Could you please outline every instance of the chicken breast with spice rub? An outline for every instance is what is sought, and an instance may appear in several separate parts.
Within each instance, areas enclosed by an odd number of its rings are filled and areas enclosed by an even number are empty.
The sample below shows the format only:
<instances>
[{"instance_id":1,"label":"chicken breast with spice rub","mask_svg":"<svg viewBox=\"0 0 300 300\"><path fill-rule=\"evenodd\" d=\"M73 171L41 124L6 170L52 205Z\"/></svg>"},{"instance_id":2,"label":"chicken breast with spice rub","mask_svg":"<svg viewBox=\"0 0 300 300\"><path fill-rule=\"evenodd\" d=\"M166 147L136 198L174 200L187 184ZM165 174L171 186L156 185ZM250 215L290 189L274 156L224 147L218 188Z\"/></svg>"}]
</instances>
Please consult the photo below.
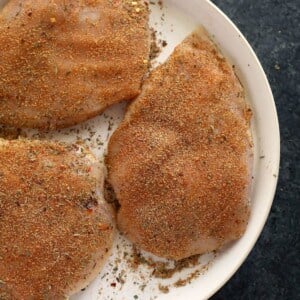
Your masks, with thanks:
<instances>
[{"instance_id":1,"label":"chicken breast with spice rub","mask_svg":"<svg viewBox=\"0 0 300 300\"><path fill-rule=\"evenodd\" d=\"M215 250L227 243L241 237L246 228L250 212L250 195L252 156L252 142L250 128L251 111L245 100L244 91L232 68L202 29L186 38L175 50L167 62L155 69L145 83L142 93L130 106L123 122L113 135L109 144L107 163L109 174L108 179L121 206L118 212L118 226L137 246L159 256L179 260L193 255Z\"/></svg>"},{"instance_id":2,"label":"chicken breast with spice rub","mask_svg":"<svg viewBox=\"0 0 300 300\"><path fill-rule=\"evenodd\" d=\"M53 142L18 140L7 141L0 139L0 274L0 299L14 300L19 299L64 299L83 288L99 273L109 254L112 246L115 230L115 224L114 215L109 205L103 199L103 173L94 156L85 148Z\"/></svg>"},{"instance_id":3,"label":"chicken breast with spice rub","mask_svg":"<svg viewBox=\"0 0 300 300\"><path fill-rule=\"evenodd\" d=\"M95 116L111 105L124 100L130 100L139 94L143 77L147 70L147 64L150 48L150 37L148 23L149 11L144 1L112 0L9 0L0 13L0 124L8 125L19 128L24 127L47 129L70 126Z\"/></svg>"}]
</instances>

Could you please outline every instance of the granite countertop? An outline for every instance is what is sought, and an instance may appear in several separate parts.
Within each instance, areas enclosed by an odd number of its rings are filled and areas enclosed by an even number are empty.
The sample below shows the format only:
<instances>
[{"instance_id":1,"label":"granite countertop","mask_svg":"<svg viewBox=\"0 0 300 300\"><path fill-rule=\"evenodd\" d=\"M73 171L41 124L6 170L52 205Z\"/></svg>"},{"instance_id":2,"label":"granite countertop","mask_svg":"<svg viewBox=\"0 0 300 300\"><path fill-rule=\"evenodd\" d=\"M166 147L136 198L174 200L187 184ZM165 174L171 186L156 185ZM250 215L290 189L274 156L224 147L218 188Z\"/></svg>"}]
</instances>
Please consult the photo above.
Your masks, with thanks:
<instances>
[{"instance_id":1,"label":"granite countertop","mask_svg":"<svg viewBox=\"0 0 300 300\"><path fill-rule=\"evenodd\" d=\"M280 173L277 191L268 221L259 240L246 261L229 282L215 295L211 298L212 300L237 299L271 300L276 299L293 300L300 299L300 240L299 236L300 228L299 222L300 206L300 82L300 0L214 0L213 2L225 12L235 23L246 37L254 49L260 60L269 79L273 92L278 112L281 132L281 162Z\"/></svg>"}]
</instances>

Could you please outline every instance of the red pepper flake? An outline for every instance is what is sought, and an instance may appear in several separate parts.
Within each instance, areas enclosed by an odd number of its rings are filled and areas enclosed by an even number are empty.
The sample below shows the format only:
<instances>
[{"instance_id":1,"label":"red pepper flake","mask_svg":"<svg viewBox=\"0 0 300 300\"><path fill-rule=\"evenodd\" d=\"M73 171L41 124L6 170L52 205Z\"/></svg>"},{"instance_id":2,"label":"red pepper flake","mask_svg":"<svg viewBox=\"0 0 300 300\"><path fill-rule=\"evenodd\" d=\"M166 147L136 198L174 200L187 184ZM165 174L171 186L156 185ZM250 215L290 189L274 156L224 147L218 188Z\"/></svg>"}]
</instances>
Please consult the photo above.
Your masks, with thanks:
<instances>
[{"instance_id":1,"label":"red pepper flake","mask_svg":"<svg viewBox=\"0 0 300 300\"><path fill-rule=\"evenodd\" d=\"M93 213L93 209L92 208L88 208L87 211L88 214L92 214Z\"/></svg>"},{"instance_id":2,"label":"red pepper flake","mask_svg":"<svg viewBox=\"0 0 300 300\"><path fill-rule=\"evenodd\" d=\"M103 223L99 223L98 225L99 229L104 231L109 229L111 227L107 224Z\"/></svg>"},{"instance_id":3,"label":"red pepper flake","mask_svg":"<svg viewBox=\"0 0 300 300\"><path fill-rule=\"evenodd\" d=\"M112 282L114 283L111 283L111 287L116 287L116 283Z\"/></svg>"}]
</instances>

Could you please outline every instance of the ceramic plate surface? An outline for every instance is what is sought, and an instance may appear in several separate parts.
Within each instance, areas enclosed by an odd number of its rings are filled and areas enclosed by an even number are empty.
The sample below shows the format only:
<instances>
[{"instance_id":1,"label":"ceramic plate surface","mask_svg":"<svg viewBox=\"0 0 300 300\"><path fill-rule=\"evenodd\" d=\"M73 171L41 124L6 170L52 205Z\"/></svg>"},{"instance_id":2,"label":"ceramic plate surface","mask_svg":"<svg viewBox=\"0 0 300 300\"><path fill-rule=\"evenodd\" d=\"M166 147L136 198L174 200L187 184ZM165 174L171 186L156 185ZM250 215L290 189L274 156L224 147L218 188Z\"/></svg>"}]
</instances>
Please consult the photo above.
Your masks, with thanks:
<instances>
[{"instance_id":1,"label":"ceramic plate surface","mask_svg":"<svg viewBox=\"0 0 300 300\"><path fill-rule=\"evenodd\" d=\"M156 299L173 300L185 299L194 300L207 299L225 284L241 265L253 247L259 236L265 223L271 207L276 187L279 167L280 147L279 129L275 105L267 79L261 66L253 51L243 36L230 20L216 7L210 1L202 0L164 0L162 9L157 3L150 5L151 13L151 25L158 32L158 39L167 41L167 45L159 57L157 63L165 61L175 47L179 43L190 33L200 25L205 27L228 60L235 65L235 69L246 91L248 100L253 110L252 131L254 142L254 154L253 185L251 201L252 205L252 213L246 233L241 239L222 250L216 256L209 254L201 257L199 265L176 274L170 279L157 279L150 275L152 271L145 267L141 266L134 271L123 257L131 253L131 244L120 236L116 240L113 254L99 276L83 291L70 298L74 300L104 300L109 299L118 300L141 299L145 300ZM122 103L107 110L103 115L77 126L68 129L42 134L33 131L27 132L29 136L63 141L74 142L81 138L93 151L102 163L108 139L123 118L125 105ZM202 274L183 287L173 287L173 283L180 279L185 279L193 272L198 271ZM159 286L169 286L169 292L165 294L159 290Z\"/></svg>"}]
</instances>

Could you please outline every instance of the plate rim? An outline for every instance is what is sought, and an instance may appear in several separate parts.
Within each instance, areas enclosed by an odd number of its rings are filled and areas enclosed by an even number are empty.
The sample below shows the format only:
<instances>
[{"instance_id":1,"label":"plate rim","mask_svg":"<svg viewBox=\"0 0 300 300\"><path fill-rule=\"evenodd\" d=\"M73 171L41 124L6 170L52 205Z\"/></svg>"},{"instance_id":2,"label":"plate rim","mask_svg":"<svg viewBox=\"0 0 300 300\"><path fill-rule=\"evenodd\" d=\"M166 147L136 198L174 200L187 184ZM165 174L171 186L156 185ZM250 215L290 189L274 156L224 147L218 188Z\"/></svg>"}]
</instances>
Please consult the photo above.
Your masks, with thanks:
<instances>
[{"instance_id":1,"label":"plate rim","mask_svg":"<svg viewBox=\"0 0 300 300\"><path fill-rule=\"evenodd\" d=\"M281 143L279 120L276 106L275 101L271 87L267 76L263 68L261 63L252 47L244 35L233 21L215 4L209 0L203 0L222 17L227 21L238 35L244 44L248 49L252 57L255 61L259 70L263 77L264 82L263 83L266 87L268 91L268 96L270 100L272 110L272 114L276 126L272 135L275 137L276 149L274 149L275 159L274 163L277 177L274 181L271 191L272 199L269 203L265 214L263 217L264 221L260 225L257 232L253 238L252 246L245 251L240 257L234 268L233 268L228 272L227 276L222 279L221 283L209 292L207 294L204 299L208 299L220 290L233 276L239 269L248 257L255 246L258 240L261 235L269 216L274 200L277 188L280 168L281 148L280 141Z\"/></svg>"}]
</instances>

